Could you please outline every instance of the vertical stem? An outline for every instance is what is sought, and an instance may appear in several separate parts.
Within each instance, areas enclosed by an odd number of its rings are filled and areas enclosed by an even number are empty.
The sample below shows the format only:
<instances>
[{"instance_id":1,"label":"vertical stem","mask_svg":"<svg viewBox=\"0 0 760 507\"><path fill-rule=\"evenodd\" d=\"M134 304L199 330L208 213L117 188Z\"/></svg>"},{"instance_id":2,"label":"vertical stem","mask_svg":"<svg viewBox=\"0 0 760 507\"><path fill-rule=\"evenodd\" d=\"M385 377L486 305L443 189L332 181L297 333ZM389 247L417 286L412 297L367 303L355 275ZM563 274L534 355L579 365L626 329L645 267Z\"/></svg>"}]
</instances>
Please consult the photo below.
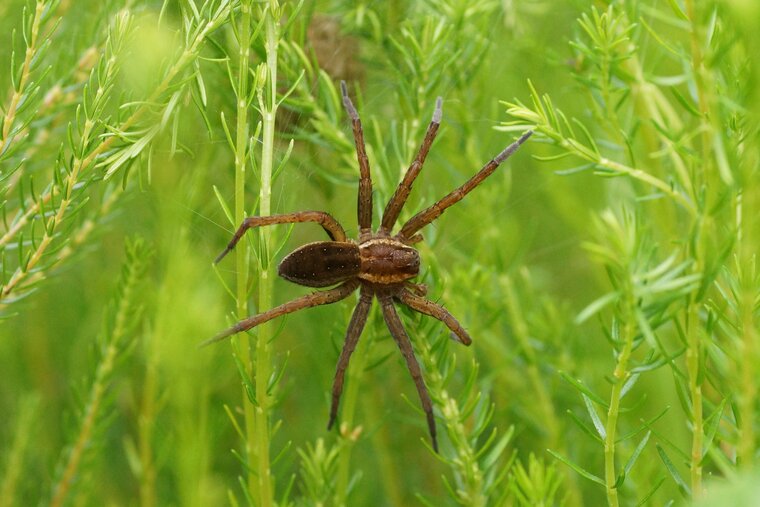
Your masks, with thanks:
<instances>
[{"instance_id":1,"label":"vertical stem","mask_svg":"<svg viewBox=\"0 0 760 507\"><path fill-rule=\"evenodd\" d=\"M499 279L506 293L506 303L509 319L512 324L514 335L526 359L526 369L532 390L536 395L536 400L540 410L542 423L546 429L548 447L556 449L562 454L568 455L564 440L561 436L561 427L551 398L541 377L539 366L539 361L534 350L530 344L530 331L524 317L524 313L514 287L514 283L509 275L505 275ZM581 505L582 497L573 473L569 471L564 474L564 479L568 495L566 499L569 505Z\"/></svg>"},{"instance_id":2,"label":"vertical stem","mask_svg":"<svg viewBox=\"0 0 760 507\"><path fill-rule=\"evenodd\" d=\"M742 339L740 356L741 362L739 366L741 373L740 383L739 410L741 417L739 428L739 441L737 447L737 456L740 467L745 470L752 470L755 462L756 440L755 428L756 420L755 414L758 397L757 371L758 351L758 334L754 314L757 288L749 285L755 281L754 272L754 260L748 260L741 269L752 272L741 274L748 279L742 280L741 287L740 302Z\"/></svg>"},{"instance_id":3,"label":"vertical stem","mask_svg":"<svg viewBox=\"0 0 760 507\"><path fill-rule=\"evenodd\" d=\"M388 436L390 426L386 424L370 434L375 461L378 467L379 473L375 479L377 483L381 485L382 489L379 493L385 500L387 505L399 506L405 504L405 486L398 479L398 472L403 459L392 446ZM370 386L371 392L362 397L361 402L363 415L367 421L381 421L387 408L386 404L387 398L387 384L374 384Z\"/></svg>"},{"instance_id":4,"label":"vertical stem","mask_svg":"<svg viewBox=\"0 0 760 507\"><path fill-rule=\"evenodd\" d=\"M432 398L439 407L446 432L453 445L455 456L447 457L446 461L454 472L457 484L456 499L459 504L474 507L484 507L489 505L489 501L483 467L479 461L478 450L470 432L471 428L462 414L462 407L471 403L472 392L467 393L465 401L460 403L456 398L449 394L446 388L446 379L439 366L429 342L425 339L421 339L415 342L417 352L425 369L425 379ZM478 369L478 364L473 360L472 368Z\"/></svg>"},{"instance_id":5,"label":"vertical stem","mask_svg":"<svg viewBox=\"0 0 760 507\"><path fill-rule=\"evenodd\" d=\"M339 430L341 437L341 443L335 491L335 505L340 507L348 505L348 496L351 473L351 454L358 432L354 425L354 420L362 377L368 362L372 341L369 336L365 336L365 340L360 340L356 350L353 355L353 359L348 369L348 381L342 397L342 406Z\"/></svg>"},{"instance_id":6,"label":"vertical stem","mask_svg":"<svg viewBox=\"0 0 760 507\"><path fill-rule=\"evenodd\" d=\"M698 330L699 318L698 312L700 304L691 300L688 309L687 345L686 358L690 394L692 409L692 443L690 469L690 479L693 498L699 498L702 494L702 452L704 428L701 385L699 378L701 347Z\"/></svg>"},{"instance_id":7,"label":"vertical stem","mask_svg":"<svg viewBox=\"0 0 760 507\"><path fill-rule=\"evenodd\" d=\"M698 170L692 171L694 182L693 187L695 193L711 189L717 183L714 178L713 136L716 119L712 113L711 78L705 68L695 2L691 0L683 2L691 25L690 39L692 68L697 97L697 107L699 107L702 138L702 164ZM692 409L692 423L693 427L690 472L692 494L695 499L702 497L702 468L704 427L700 370L700 359L702 354L699 330L699 313L700 303L693 294L689 303L687 337L688 348L686 358ZM695 272L701 272L704 266L701 246L703 241L705 217L700 214L697 218L694 246ZM710 206L707 197L702 207Z\"/></svg>"},{"instance_id":8,"label":"vertical stem","mask_svg":"<svg viewBox=\"0 0 760 507\"><path fill-rule=\"evenodd\" d=\"M10 507L21 504L17 494L21 480L24 479L25 460L34 454L28 443L34 442L37 425L40 419L39 414L39 399L33 395L25 395L19 402L17 418L14 431L13 441L5 449L3 477L0 483L0 507Z\"/></svg>"},{"instance_id":9,"label":"vertical stem","mask_svg":"<svg viewBox=\"0 0 760 507\"><path fill-rule=\"evenodd\" d=\"M251 14L251 0L246 0L241 3L240 13L238 69L238 78L236 87L237 95L235 155L235 190L234 217L235 225L242 223L246 215L245 200L245 189L246 169L248 161L248 139L249 135L248 112L249 87L248 82ZM258 487L256 469L257 448L254 444L256 434L254 406L249 400L244 387L242 392L246 433L245 454L248 465L247 485L251 498L257 498ZM235 290L236 300L236 313L239 320L249 316L247 287L249 276L248 264L249 250L247 241L241 241L236 248L236 286ZM254 365L252 360L249 334L242 333L237 336L238 344L237 349L245 369L245 373L248 378L253 378Z\"/></svg>"},{"instance_id":10,"label":"vertical stem","mask_svg":"<svg viewBox=\"0 0 760 507\"><path fill-rule=\"evenodd\" d=\"M548 434L548 442L550 447L561 445L560 438L560 428L552 402L543 382L538 367L538 360L535 353L529 342L529 332L520 303L515 292L514 285L510 276L504 275L500 280L506 294L505 301L510 322L512 323L513 333L526 359L526 368L531 387L535 393L538 407L543 417L543 423Z\"/></svg>"},{"instance_id":11,"label":"vertical stem","mask_svg":"<svg viewBox=\"0 0 760 507\"><path fill-rule=\"evenodd\" d=\"M622 323L621 338L623 342L622 348L619 354L613 376L615 382L612 387L608 412L605 427L604 452L605 462L605 477L608 505L612 507L617 507L619 504L617 486L616 488L617 475L615 465L615 446L617 425L622 389L630 374L627 368L632 349L635 330L633 322L634 304L630 285L626 291L626 295L624 312L621 316Z\"/></svg>"},{"instance_id":12,"label":"vertical stem","mask_svg":"<svg viewBox=\"0 0 760 507\"><path fill-rule=\"evenodd\" d=\"M23 94L28 93L27 86L31 77L31 72L32 62L39 54L38 39L43 13L46 5L43 1L38 0L36 5L31 23L28 43L26 48L24 61L22 65L19 80L7 106L0 131L0 153L4 152L8 144L12 141L9 136L15 120L18 107L21 102ZM15 73L15 68L10 71Z\"/></svg>"},{"instance_id":13,"label":"vertical stem","mask_svg":"<svg viewBox=\"0 0 760 507\"><path fill-rule=\"evenodd\" d=\"M691 25L690 36L691 62L697 98L697 104L700 114L700 122L702 158L702 165L698 171L694 171L696 182L709 188L713 185L718 183L713 177L714 169L714 147L713 137L715 132L721 131L714 105L715 98L712 92L714 86L712 77L705 67L705 58L703 54L701 45L703 40L698 19L694 0L685 0L684 5ZM699 190L699 186L695 185L695 191Z\"/></svg>"},{"instance_id":14,"label":"vertical stem","mask_svg":"<svg viewBox=\"0 0 760 507\"><path fill-rule=\"evenodd\" d=\"M277 108L277 67L279 36L279 7L276 0L272 0L262 10L265 28L266 73L263 93L259 100L262 114L262 145L259 200L259 215L266 216L271 214L271 201L275 123ZM267 507L274 504L270 457L270 404L269 381L271 374L271 355L270 342L272 338L271 326L267 323L258 327L255 355L256 374L255 379L256 397L258 404L255 414L256 442L258 462L259 507ZM268 228L263 228L259 231L261 240L259 256L260 266L258 286L259 311L263 311L272 307L272 284L273 272L271 263L270 232Z\"/></svg>"},{"instance_id":15,"label":"vertical stem","mask_svg":"<svg viewBox=\"0 0 760 507\"><path fill-rule=\"evenodd\" d=\"M754 187L746 186L742 191L737 204L738 252L737 270L738 288L738 315L740 335L740 342L737 352L740 390L737 399L740 414L738 428L737 459L739 466L745 470L752 470L756 462L757 437L755 427L757 418L756 414L758 399L758 365L760 354L756 310L757 287L756 246L754 241L756 222L748 217L757 217L757 192ZM750 172L742 181L751 182L754 175Z\"/></svg>"},{"instance_id":16,"label":"vertical stem","mask_svg":"<svg viewBox=\"0 0 760 507\"><path fill-rule=\"evenodd\" d=\"M155 423L157 409L156 402L158 389L157 370L157 353L155 344L156 340L145 340L147 360L145 377L142 394L142 399L138 421L138 444L140 463L139 489L140 501L139 506L144 507L154 507L156 503L156 469L153 454L153 438L152 429ZM156 335L148 335L152 338Z\"/></svg>"}]
</instances>

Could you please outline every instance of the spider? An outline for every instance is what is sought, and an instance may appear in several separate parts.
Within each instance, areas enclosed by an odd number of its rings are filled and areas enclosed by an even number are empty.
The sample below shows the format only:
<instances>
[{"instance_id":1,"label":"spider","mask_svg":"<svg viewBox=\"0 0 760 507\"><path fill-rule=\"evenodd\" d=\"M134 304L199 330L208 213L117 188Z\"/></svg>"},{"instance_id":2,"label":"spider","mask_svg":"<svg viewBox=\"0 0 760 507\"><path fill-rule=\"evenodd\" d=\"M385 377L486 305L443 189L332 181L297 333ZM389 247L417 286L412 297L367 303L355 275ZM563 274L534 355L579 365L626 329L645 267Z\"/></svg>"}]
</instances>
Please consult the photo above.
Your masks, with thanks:
<instances>
[{"instance_id":1,"label":"spider","mask_svg":"<svg viewBox=\"0 0 760 507\"><path fill-rule=\"evenodd\" d=\"M282 259L278 267L278 274L286 280L303 286L321 288L338 285L334 288L314 292L245 319L203 343L219 341L280 316L307 308L334 303L346 298L358 288L360 292L359 301L353 312L338 361L332 389L332 398L327 429L331 429L336 420L347 367L368 317L373 298L377 298L386 324L402 354L415 385L425 414L433 449L438 452L436 427L431 400L409 338L394 306L398 302L418 312L442 321L461 344L470 345L472 340L460 323L443 307L425 298L427 287L410 281L419 274L420 257L413 245L422 240L419 230L436 219L448 208L462 199L489 176L530 137L532 131L527 132L487 163L467 182L407 221L394 236L391 232L407 199L439 129L442 113L442 98L438 97L433 115L418 153L385 208L379 230L372 232L372 184L360 118L348 94L346 84L341 81L342 100L352 125L360 174L358 197L358 242L348 238L344 229L329 213L321 211L304 211L280 215L248 217L244 220L223 252L214 260L216 264L232 250L248 229L276 224L314 222L322 226L331 240L311 243L301 246Z\"/></svg>"}]
</instances>

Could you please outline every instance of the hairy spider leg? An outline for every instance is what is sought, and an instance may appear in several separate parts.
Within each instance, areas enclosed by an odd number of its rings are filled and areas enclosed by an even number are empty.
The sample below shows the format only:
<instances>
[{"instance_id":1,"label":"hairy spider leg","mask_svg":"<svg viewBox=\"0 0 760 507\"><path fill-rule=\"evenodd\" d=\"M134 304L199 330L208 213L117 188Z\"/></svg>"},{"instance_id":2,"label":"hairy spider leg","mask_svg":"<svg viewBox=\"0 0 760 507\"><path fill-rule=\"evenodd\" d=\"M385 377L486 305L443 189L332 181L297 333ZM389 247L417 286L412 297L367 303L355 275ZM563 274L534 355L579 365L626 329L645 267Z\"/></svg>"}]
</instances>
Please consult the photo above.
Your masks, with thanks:
<instances>
[{"instance_id":1,"label":"hairy spider leg","mask_svg":"<svg viewBox=\"0 0 760 507\"><path fill-rule=\"evenodd\" d=\"M412 237L420 229L430 223L437 218L449 207L457 203L495 171L498 166L511 155L532 135L533 131L527 131L515 142L510 145L490 161L477 173L465 183L426 209L416 214L408 221L404 225L398 234L399 238L403 239Z\"/></svg>"},{"instance_id":2,"label":"hairy spider leg","mask_svg":"<svg viewBox=\"0 0 760 507\"><path fill-rule=\"evenodd\" d=\"M418 392L419 397L424 411L426 415L429 432L432 440L433 449L438 452L436 425L434 417L432 402L428 391L423 379L420 367L414 354L410 340L403 326L390 296L383 296L379 298L385 322L404 357L408 368Z\"/></svg>"},{"instance_id":3,"label":"hairy spider leg","mask_svg":"<svg viewBox=\"0 0 760 507\"><path fill-rule=\"evenodd\" d=\"M423 297L418 296L407 290L403 290L396 296L400 301L412 309L418 312L432 317L444 323L463 345L469 346L473 340L453 315L448 312L445 308Z\"/></svg>"},{"instance_id":4,"label":"hairy spider leg","mask_svg":"<svg viewBox=\"0 0 760 507\"><path fill-rule=\"evenodd\" d=\"M244 219L231 240L223 252L217 256L213 263L219 263L236 245L248 229L264 226L287 223L315 222L321 225L328 235L334 241L338 241L342 242L346 241L347 237L343 228L332 216L325 212L319 211L304 211L296 213L248 217Z\"/></svg>"},{"instance_id":5,"label":"hairy spider leg","mask_svg":"<svg viewBox=\"0 0 760 507\"><path fill-rule=\"evenodd\" d=\"M252 316L241 321L224 331L200 344L201 347L220 341L230 336L253 328L277 317L298 311L302 309L323 305L330 304L343 300L356 290L360 283L357 279L352 279L332 289L323 291L317 291L283 304L259 314Z\"/></svg>"},{"instance_id":6,"label":"hairy spider leg","mask_svg":"<svg viewBox=\"0 0 760 507\"><path fill-rule=\"evenodd\" d=\"M350 358L355 349L362 331L366 324L373 297L372 293L362 286L359 302L355 308L348 327L345 340L337 365L332 390L332 401L327 429L330 430L337 418L339 403L343 388L345 378L345 374L349 364Z\"/></svg>"},{"instance_id":7,"label":"hairy spider leg","mask_svg":"<svg viewBox=\"0 0 760 507\"><path fill-rule=\"evenodd\" d=\"M409 290L414 294L421 296L425 296L428 291L427 285L423 284L406 281L404 285Z\"/></svg>"},{"instance_id":8,"label":"hairy spider leg","mask_svg":"<svg viewBox=\"0 0 760 507\"><path fill-rule=\"evenodd\" d=\"M343 104L351 120L360 172L359 186L357 207L359 231L359 240L361 241L371 235L372 231L372 186L369 163L365 146L362 125L357 111L348 95L347 89L345 81L341 81L340 85L341 89Z\"/></svg>"},{"instance_id":9,"label":"hairy spider leg","mask_svg":"<svg viewBox=\"0 0 760 507\"><path fill-rule=\"evenodd\" d=\"M442 97L436 98L436 106L432 118L425 135L424 139L414 160L407 170L406 174L398 186L394 194L388 202L384 211L381 224L380 231L384 233L390 233L397 220L400 213L411 191L414 182L421 170L440 126L442 115Z\"/></svg>"}]
</instances>

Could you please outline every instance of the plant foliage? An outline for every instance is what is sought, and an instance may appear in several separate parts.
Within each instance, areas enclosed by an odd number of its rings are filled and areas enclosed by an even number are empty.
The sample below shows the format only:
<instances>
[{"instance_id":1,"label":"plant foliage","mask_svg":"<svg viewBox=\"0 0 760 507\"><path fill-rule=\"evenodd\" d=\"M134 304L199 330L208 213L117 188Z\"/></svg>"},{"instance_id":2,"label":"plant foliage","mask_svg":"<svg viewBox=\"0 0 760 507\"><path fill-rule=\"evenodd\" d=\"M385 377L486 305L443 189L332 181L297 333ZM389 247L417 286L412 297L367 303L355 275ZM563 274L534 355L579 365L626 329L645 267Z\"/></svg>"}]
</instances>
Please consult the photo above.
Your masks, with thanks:
<instances>
[{"instance_id":1,"label":"plant foliage","mask_svg":"<svg viewBox=\"0 0 760 507\"><path fill-rule=\"evenodd\" d=\"M101 1L9 0L0 3L0 372L0 505L62 505L564 505L751 505L760 449L760 279L756 258L760 245L760 67L760 6L740 0L614 0L577 2L266 0ZM336 83L347 80L364 125L378 215L417 151L438 95L443 97L443 123L429 158L402 214L410 216L458 185L528 128L535 133L511 162L425 231L419 247L429 297L447 306L475 339L470 349L451 340L437 321L402 311L434 403L440 432L440 454L430 449L411 380L379 313L373 310L349 368L337 431L326 433L330 385L353 302L300 312L208 349L195 346L234 321L303 294L303 289L276 278L276 263L295 246L324 238L310 224L254 230L219 267L210 264L244 217L323 208L354 231L358 173L353 142Z\"/></svg>"}]
</instances>

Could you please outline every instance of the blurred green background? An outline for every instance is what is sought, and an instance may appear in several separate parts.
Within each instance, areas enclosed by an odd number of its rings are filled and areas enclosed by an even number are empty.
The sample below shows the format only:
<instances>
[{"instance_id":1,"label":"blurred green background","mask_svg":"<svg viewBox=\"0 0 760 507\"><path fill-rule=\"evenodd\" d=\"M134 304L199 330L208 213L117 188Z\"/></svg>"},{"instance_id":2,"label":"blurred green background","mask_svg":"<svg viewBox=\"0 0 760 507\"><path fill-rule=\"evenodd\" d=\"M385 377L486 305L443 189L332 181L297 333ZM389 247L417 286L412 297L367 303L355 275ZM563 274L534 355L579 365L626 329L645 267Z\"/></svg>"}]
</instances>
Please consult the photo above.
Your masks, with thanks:
<instances>
[{"instance_id":1,"label":"blurred green background","mask_svg":"<svg viewBox=\"0 0 760 507\"><path fill-rule=\"evenodd\" d=\"M2 273L0 351L0 505L600 505L737 504L756 478L760 339L757 332L758 164L758 5L740 1L540 1L479 0L265 2L6 1L0 5ZM331 382L355 298L277 319L265 334L272 337L264 357L235 340L200 349L196 345L235 322L241 306L256 314L264 290L276 305L308 292L280 279L261 285L261 275L297 245L325 239L317 225L273 226L267 236L249 232L242 273L234 255L211 265L236 228L235 204L248 215L260 213L261 174L268 156L274 165L270 213L325 209L356 238L357 163L337 84L343 78L362 118L374 182L375 222L421 142L437 96L443 96L443 124L400 222L459 185L525 130L536 130L530 141L479 188L425 230L420 249L428 295L456 316L475 340L469 349L454 343L438 322L401 310L436 406L442 452L432 453L413 383L377 309L373 308L346 384L340 430L326 431ZM266 455L252 415L258 408L245 393L245 384L268 400L255 417L266 425Z\"/></svg>"}]
</instances>

